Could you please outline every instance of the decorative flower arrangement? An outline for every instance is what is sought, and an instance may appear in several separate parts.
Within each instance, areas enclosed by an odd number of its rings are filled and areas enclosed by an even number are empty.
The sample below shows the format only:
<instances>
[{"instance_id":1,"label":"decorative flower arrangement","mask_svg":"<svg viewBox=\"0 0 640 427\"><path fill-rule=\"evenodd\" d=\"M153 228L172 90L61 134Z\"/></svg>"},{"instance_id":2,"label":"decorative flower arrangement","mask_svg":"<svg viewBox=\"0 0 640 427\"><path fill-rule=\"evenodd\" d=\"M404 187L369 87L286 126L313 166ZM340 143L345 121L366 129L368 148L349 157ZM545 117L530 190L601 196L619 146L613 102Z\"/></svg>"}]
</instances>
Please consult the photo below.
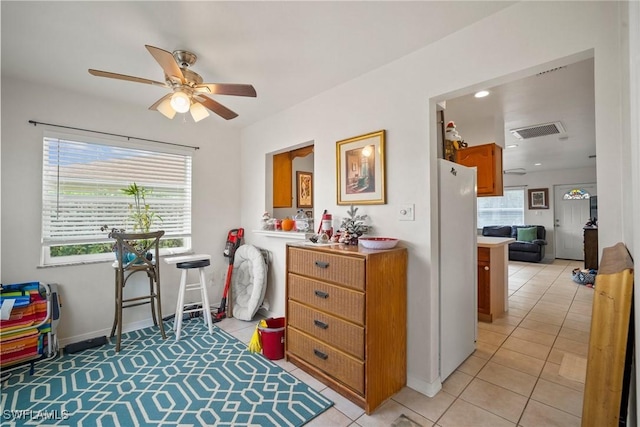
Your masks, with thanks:
<instances>
[{"instance_id":1,"label":"decorative flower arrangement","mask_svg":"<svg viewBox=\"0 0 640 427\"><path fill-rule=\"evenodd\" d=\"M349 210L347 212L348 217L343 218L339 230L341 234L339 240L340 243L345 243L357 245L359 237L372 229L372 226L368 225L365 223L368 218L367 214L361 215L357 214L358 208L351 205Z\"/></svg>"}]
</instances>

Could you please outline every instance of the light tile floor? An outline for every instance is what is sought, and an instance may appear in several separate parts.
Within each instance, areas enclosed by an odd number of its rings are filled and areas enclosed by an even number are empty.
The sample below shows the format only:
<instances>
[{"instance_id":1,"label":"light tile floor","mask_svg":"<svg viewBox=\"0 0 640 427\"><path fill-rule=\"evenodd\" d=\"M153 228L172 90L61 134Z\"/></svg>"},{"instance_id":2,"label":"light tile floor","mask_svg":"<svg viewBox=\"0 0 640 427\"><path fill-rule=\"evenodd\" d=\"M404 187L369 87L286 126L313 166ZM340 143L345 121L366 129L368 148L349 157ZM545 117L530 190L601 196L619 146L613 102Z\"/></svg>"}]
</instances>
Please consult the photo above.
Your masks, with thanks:
<instances>
[{"instance_id":1,"label":"light tile floor","mask_svg":"<svg viewBox=\"0 0 640 427\"><path fill-rule=\"evenodd\" d=\"M571 278L572 269L583 265L577 261L556 260L551 263L544 264L509 262L509 313L491 323L479 322L476 350L444 383L441 391L431 398L406 387L382 405L372 415L366 415L363 410L292 364L282 360L276 362L286 370L335 402L334 406L310 422L307 426L389 426L402 414L421 426L430 427L520 426L525 427L580 426L584 385L584 363L587 353L593 289L574 283ZM227 319L217 324L247 344L255 330L255 322L245 322L234 319Z\"/></svg>"}]
</instances>

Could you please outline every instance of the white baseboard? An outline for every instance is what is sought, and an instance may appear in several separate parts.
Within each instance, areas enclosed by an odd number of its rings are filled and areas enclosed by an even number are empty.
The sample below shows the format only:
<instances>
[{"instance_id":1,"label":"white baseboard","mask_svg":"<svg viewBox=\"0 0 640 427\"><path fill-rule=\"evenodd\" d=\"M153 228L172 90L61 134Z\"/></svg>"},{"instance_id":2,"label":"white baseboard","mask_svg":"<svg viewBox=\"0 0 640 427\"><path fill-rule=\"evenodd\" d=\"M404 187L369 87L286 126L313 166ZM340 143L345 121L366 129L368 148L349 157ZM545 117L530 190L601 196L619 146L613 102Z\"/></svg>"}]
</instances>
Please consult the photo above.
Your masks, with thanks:
<instances>
[{"instance_id":1,"label":"white baseboard","mask_svg":"<svg viewBox=\"0 0 640 427\"><path fill-rule=\"evenodd\" d=\"M58 338L58 344L60 348L62 348L69 344L78 342L94 338L101 336L105 336L109 337L111 332L111 328L88 333L64 338L62 339ZM153 326L153 322L151 318L140 321L126 324L123 325L123 333L129 332Z\"/></svg>"},{"instance_id":2,"label":"white baseboard","mask_svg":"<svg viewBox=\"0 0 640 427\"><path fill-rule=\"evenodd\" d=\"M435 382L430 383L423 380L411 377L407 377L407 386L412 389L421 393L429 397L434 397L442 388L442 384L438 378Z\"/></svg>"}]
</instances>

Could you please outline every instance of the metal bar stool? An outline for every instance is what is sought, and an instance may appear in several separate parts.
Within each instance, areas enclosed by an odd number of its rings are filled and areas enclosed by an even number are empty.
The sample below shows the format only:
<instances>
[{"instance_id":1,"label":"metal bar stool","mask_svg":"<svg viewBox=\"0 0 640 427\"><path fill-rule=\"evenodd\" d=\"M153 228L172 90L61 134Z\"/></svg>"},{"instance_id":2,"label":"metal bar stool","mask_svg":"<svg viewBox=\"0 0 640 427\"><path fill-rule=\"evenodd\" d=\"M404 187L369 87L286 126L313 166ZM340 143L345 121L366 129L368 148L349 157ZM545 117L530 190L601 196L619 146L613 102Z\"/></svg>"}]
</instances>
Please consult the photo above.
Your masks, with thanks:
<instances>
[{"instance_id":1,"label":"metal bar stool","mask_svg":"<svg viewBox=\"0 0 640 427\"><path fill-rule=\"evenodd\" d=\"M115 272L115 315L110 337L116 336L116 352L120 352L122 328L122 309L150 303L152 318L155 326L159 327L163 340L166 337L162 320L160 282L159 251L159 240L164 234L163 230L155 232L143 233L113 233L112 237L116 240L116 261L113 265ZM149 294L125 299L122 294L128 279L136 272L145 272L149 279ZM148 254L153 254L149 258Z\"/></svg>"},{"instance_id":2,"label":"metal bar stool","mask_svg":"<svg viewBox=\"0 0 640 427\"><path fill-rule=\"evenodd\" d=\"M192 255L168 258L165 258L165 262L169 264L176 264L177 269L182 269L174 322L174 328L176 335L176 340L180 339L183 318L184 314L195 312L202 312L203 320L209 331L209 333L213 333L213 323L211 317L209 301L206 286L206 282L204 268L210 265L210 255L202 254ZM186 308L199 303L185 303L185 297L186 293L191 291L200 291L200 308ZM199 282L188 284L187 281L188 271L196 268L199 270Z\"/></svg>"}]
</instances>

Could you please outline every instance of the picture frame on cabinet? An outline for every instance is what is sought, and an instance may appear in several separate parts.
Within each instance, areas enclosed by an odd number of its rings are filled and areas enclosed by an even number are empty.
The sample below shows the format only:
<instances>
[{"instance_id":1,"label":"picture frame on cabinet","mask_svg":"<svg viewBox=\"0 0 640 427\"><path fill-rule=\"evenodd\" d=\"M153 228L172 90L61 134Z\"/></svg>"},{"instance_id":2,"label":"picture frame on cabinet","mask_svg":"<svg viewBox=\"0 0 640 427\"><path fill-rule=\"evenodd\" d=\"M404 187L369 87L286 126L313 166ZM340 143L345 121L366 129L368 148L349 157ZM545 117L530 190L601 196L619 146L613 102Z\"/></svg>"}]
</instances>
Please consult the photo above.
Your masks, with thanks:
<instances>
[{"instance_id":1,"label":"picture frame on cabinet","mask_svg":"<svg viewBox=\"0 0 640 427\"><path fill-rule=\"evenodd\" d=\"M312 172L297 171L296 174L297 200L297 204L296 202L298 208L313 208L313 176Z\"/></svg>"},{"instance_id":2,"label":"picture frame on cabinet","mask_svg":"<svg viewBox=\"0 0 640 427\"><path fill-rule=\"evenodd\" d=\"M337 205L378 204L386 204L385 179L385 130L378 131L342 140L336 142L337 182Z\"/></svg>"},{"instance_id":3,"label":"picture frame on cabinet","mask_svg":"<svg viewBox=\"0 0 640 427\"><path fill-rule=\"evenodd\" d=\"M548 188L540 188L538 189L529 189L528 191L529 209L549 209L549 205L548 202L549 198L548 193Z\"/></svg>"}]
</instances>

